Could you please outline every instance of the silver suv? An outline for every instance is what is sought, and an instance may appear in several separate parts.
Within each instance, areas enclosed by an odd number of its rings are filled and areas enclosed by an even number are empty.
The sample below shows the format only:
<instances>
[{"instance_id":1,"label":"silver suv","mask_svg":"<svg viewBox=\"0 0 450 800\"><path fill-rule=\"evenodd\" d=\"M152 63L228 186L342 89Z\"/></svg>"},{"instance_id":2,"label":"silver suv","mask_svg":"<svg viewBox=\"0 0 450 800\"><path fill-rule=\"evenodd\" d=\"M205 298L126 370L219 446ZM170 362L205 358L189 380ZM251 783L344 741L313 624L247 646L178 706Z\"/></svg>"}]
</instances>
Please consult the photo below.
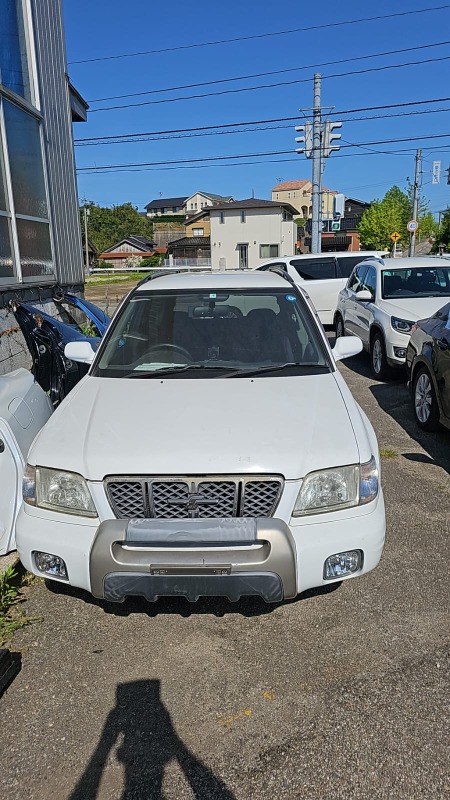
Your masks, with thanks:
<instances>
[{"instance_id":1,"label":"silver suv","mask_svg":"<svg viewBox=\"0 0 450 800\"><path fill-rule=\"evenodd\" d=\"M406 351L413 325L416 321L430 316L443 306L450 295L450 260L438 257L422 257L424 258L371 259L356 266L348 280L346 286L339 294L334 322L337 338L346 334L357 335L362 339L364 348L370 353L372 370L375 377L383 381L389 377L391 368L404 367L406 358Z\"/></svg>"}]
</instances>

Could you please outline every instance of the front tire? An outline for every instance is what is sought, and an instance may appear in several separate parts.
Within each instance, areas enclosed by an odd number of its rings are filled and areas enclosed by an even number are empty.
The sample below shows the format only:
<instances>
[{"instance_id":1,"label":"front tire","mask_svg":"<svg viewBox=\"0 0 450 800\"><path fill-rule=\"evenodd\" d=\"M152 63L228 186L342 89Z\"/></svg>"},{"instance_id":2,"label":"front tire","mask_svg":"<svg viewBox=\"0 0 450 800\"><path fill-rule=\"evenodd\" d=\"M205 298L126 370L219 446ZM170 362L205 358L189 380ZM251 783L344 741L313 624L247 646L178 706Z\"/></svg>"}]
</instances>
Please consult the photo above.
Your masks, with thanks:
<instances>
[{"instance_id":1,"label":"front tire","mask_svg":"<svg viewBox=\"0 0 450 800\"><path fill-rule=\"evenodd\" d=\"M426 367L421 367L416 374L414 378L412 395L414 416L417 424L420 428L426 431L436 431L439 427L439 421L440 415L436 395L431 377Z\"/></svg>"},{"instance_id":2,"label":"front tire","mask_svg":"<svg viewBox=\"0 0 450 800\"><path fill-rule=\"evenodd\" d=\"M386 351L384 340L381 333L376 332L371 341L370 353L372 373L377 380L383 381L388 380L391 374L391 370L387 362Z\"/></svg>"},{"instance_id":3,"label":"front tire","mask_svg":"<svg viewBox=\"0 0 450 800\"><path fill-rule=\"evenodd\" d=\"M335 331L336 339L340 338L345 336L345 332L343 320L340 314L337 314L335 320Z\"/></svg>"}]
</instances>

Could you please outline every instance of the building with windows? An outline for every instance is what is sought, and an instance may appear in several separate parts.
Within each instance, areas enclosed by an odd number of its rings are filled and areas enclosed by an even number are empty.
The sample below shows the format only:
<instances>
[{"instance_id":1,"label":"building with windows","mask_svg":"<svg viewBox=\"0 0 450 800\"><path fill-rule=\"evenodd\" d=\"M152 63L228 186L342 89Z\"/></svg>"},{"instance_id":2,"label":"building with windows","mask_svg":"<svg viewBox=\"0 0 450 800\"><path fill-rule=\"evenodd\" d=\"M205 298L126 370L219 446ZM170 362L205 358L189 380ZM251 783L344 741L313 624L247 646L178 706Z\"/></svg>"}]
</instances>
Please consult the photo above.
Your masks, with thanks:
<instances>
[{"instance_id":1,"label":"building with windows","mask_svg":"<svg viewBox=\"0 0 450 800\"><path fill-rule=\"evenodd\" d=\"M8 371L16 366L22 348L19 340L4 333L14 326L14 318L8 318L8 301L12 298L34 301L50 299L55 286L67 287L76 292L82 292L84 277L72 129L72 121L85 121L88 106L70 83L66 69L66 59L61 0L2 0L0 18L0 371Z\"/></svg>"},{"instance_id":2,"label":"building with windows","mask_svg":"<svg viewBox=\"0 0 450 800\"><path fill-rule=\"evenodd\" d=\"M306 220L312 218L312 184L310 180L305 179L282 182L276 185L272 190L272 200L286 202L290 203L296 210L296 216L299 216ZM325 219L332 219L333 215L333 196L337 193L322 186L322 217Z\"/></svg>"},{"instance_id":3,"label":"building with windows","mask_svg":"<svg viewBox=\"0 0 450 800\"><path fill-rule=\"evenodd\" d=\"M201 191L200 190L186 199L185 206L185 211L186 215L195 215L205 209L221 204L232 202L233 198L230 196L222 196Z\"/></svg>"},{"instance_id":4,"label":"building with windows","mask_svg":"<svg viewBox=\"0 0 450 800\"><path fill-rule=\"evenodd\" d=\"M185 211L185 204L188 197L184 196L182 197L160 198L156 200L153 200L145 206L146 216L151 218L156 217L168 217L180 215L184 215Z\"/></svg>"},{"instance_id":5,"label":"building with windows","mask_svg":"<svg viewBox=\"0 0 450 800\"><path fill-rule=\"evenodd\" d=\"M297 210L290 203L255 199L255 198L213 206L209 209L210 225L211 259L212 269L243 269L255 267L263 260L276 257L294 255L296 246L297 226L293 220Z\"/></svg>"}]
</instances>

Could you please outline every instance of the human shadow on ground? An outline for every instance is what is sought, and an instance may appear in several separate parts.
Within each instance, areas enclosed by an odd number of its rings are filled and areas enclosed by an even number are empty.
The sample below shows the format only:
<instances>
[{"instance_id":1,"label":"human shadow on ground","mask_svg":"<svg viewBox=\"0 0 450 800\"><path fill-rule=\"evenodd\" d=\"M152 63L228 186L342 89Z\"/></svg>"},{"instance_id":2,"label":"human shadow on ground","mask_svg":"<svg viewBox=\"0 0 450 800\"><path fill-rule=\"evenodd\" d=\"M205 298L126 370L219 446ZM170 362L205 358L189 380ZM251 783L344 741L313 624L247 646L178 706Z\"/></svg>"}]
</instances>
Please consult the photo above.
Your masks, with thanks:
<instances>
[{"instance_id":1,"label":"human shadow on ground","mask_svg":"<svg viewBox=\"0 0 450 800\"><path fill-rule=\"evenodd\" d=\"M64 583L50 580L45 580L46 587L53 593L66 595L90 604L101 607L105 613L111 614L119 617L125 617L135 613L146 615L150 618L165 614L174 615L187 618L193 615L212 615L218 617L223 617L229 614L239 614L245 617L255 617L273 613L280 607L332 593L341 586L341 581L310 589L293 598L274 603L267 603L259 597L244 597L234 603L223 597L201 597L197 602L190 602L182 597L163 597L153 602L149 602L144 597L130 596L120 603L107 602L94 597L88 592L68 585Z\"/></svg>"},{"instance_id":2,"label":"human shadow on ground","mask_svg":"<svg viewBox=\"0 0 450 800\"><path fill-rule=\"evenodd\" d=\"M169 713L161 699L159 680L139 680L118 685L116 692L116 705L109 713L97 746L75 788L67 800L96 800L104 772L115 752L117 760L123 765L124 783L120 800L164 800L163 783L165 769L169 762L177 762L196 800L235 800L235 796L217 776L194 755L178 736Z\"/></svg>"}]
</instances>

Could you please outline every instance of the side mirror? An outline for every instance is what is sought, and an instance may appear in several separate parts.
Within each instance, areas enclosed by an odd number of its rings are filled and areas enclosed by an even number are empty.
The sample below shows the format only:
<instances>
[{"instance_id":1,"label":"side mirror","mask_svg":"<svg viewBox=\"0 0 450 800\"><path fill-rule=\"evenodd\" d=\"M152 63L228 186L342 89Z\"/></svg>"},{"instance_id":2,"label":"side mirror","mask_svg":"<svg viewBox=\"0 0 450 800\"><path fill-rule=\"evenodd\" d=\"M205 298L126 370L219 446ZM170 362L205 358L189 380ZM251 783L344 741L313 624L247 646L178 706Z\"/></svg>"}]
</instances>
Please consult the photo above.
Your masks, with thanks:
<instances>
[{"instance_id":1,"label":"side mirror","mask_svg":"<svg viewBox=\"0 0 450 800\"><path fill-rule=\"evenodd\" d=\"M358 336L338 337L332 350L335 361L339 361L352 356L356 355L362 351L363 347L362 341Z\"/></svg>"},{"instance_id":2,"label":"side mirror","mask_svg":"<svg viewBox=\"0 0 450 800\"><path fill-rule=\"evenodd\" d=\"M358 292L357 291L356 298L357 300L363 302L374 302L374 298L373 293L366 289L363 289Z\"/></svg>"},{"instance_id":3,"label":"side mirror","mask_svg":"<svg viewBox=\"0 0 450 800\"><path fill-rule=\"evenodd\" d=\"M89 342L81 341L74 341L66 344L64 351L65 357L69 360L88 364L92 363L95 354Z\"/></svg>"}]
</instances>

